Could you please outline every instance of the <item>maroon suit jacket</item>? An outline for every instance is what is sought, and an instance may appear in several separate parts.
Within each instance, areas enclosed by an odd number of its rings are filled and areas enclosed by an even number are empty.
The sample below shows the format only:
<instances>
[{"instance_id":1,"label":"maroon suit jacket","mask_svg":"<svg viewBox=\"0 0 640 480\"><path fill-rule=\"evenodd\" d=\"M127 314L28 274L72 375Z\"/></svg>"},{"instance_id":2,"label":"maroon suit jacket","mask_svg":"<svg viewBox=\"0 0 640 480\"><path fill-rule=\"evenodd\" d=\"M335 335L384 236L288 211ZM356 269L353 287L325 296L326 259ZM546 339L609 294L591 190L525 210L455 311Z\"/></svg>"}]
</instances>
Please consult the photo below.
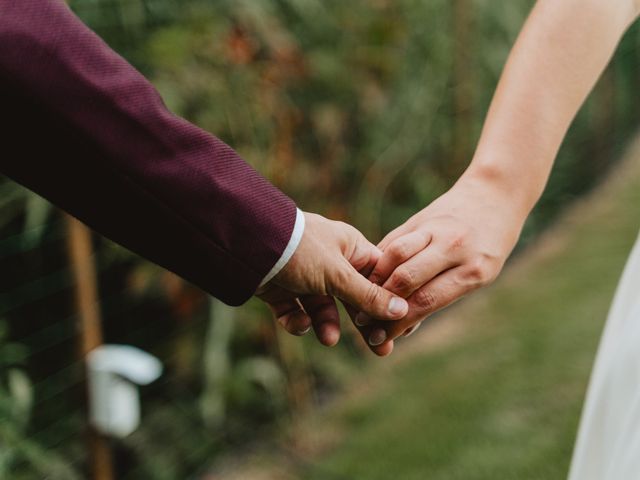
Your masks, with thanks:
<instances>
[{"instance_id":1,"label":"maroon suit jacket","mask_svg":"<svg viewBox=\"0 0 640 480\"><path fill-rule=\"evenodd\" d=\"M286 247L295 224L296 208L294 202L265 180L222 141L170 113L147 80L84 25L61 0L0 0L0 59L1 137L0 171L63 208L105 236L179 274L229 304L241 304L250 297Z\"/></svg>"}]
</instances>

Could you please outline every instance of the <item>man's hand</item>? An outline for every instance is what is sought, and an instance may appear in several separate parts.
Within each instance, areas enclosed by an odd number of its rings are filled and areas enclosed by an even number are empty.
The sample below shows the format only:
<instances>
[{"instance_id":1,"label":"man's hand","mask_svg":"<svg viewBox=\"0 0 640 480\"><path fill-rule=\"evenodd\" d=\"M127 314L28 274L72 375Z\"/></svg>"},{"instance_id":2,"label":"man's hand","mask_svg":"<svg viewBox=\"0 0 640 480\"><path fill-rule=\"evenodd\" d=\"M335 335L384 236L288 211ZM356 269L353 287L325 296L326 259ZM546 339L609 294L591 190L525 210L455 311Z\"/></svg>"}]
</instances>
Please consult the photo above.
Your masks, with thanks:
<instances>
[{"instance_id":1,"label":"man's hand","mask_svg":"<svg viewBox=\"0 0 640 480\"><path fill-rule=\"evenodd\" d=\"M331 347L340 339L340 320L334 296L346 304L375 318L386 320L399 320L407 314L408 306L406 301L366 279L363 275L371 272L381 256L380 250L365 239L363 235L354 228L344 223L329 220L319 215L305 213L305 231L298 247L288 263L274 278L255 294L269 305L280 324L289 332L300 336L313 327L320 342Z\"/></svg>"},{"instance_id":2,"label":"man's hand","mask_svg":"<svg viewBox=\"0 0 640 480\"><path fill-rule=\"evenodd\" d=\"M391 323L372 321L371 316L360 312L354 321L372 350L379 355L391 353L394 338L412 333L422 320L472 291L493 282L515 245L528 212L511 199L507 193L489 179L463 177L453 188L385 237L378 246L384 252L368 279L409 301L409 314L400 321Z\"/></svg>"}]
</instances>

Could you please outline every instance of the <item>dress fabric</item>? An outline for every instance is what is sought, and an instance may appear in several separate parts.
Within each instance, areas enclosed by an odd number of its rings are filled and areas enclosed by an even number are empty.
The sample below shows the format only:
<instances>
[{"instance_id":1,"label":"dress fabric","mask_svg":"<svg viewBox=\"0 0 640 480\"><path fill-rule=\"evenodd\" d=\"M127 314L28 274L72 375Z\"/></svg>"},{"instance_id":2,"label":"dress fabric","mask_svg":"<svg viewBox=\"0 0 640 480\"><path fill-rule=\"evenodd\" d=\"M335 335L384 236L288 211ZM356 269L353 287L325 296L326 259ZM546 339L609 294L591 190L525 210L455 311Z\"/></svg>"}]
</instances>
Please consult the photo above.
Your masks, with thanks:
<instances>
[{"instance_id":1,"label":"dress fabric","mask_svg":"<svg viewBox=\"0 0 640 480\"><path fill-rule=\"evenodd\" d=\"M583 411L568 480L629 480L640 479L640 237L633 250L626 266L608 317L592 374Z\"/></svg>"}]
</instances>

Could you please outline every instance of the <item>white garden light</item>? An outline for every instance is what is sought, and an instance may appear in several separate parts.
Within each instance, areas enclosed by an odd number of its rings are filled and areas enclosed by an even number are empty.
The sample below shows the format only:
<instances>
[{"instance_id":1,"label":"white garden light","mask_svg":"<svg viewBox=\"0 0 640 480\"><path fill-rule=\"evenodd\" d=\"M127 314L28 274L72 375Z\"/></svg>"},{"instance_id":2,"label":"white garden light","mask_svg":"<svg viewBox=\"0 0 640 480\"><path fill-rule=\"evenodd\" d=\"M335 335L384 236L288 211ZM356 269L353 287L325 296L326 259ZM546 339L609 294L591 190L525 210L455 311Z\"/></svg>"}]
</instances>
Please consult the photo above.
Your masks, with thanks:
<instances>
[{"instance_id":1,"label":"white garden light","mask_svg":"<svg viewBox=\"0 0 640 480\"><path fill-rule=\"evenodd\" d=\"M91 424L102 434L118 438L123 438L129 435L138 427L140 420L140 403L137 385L146 385L159 378L162 372L162 364L158 359L147 353L134 347L123 345L104 345L92 351L87 358L89 399L89 416Z\"/></svg>"}]
</instances>

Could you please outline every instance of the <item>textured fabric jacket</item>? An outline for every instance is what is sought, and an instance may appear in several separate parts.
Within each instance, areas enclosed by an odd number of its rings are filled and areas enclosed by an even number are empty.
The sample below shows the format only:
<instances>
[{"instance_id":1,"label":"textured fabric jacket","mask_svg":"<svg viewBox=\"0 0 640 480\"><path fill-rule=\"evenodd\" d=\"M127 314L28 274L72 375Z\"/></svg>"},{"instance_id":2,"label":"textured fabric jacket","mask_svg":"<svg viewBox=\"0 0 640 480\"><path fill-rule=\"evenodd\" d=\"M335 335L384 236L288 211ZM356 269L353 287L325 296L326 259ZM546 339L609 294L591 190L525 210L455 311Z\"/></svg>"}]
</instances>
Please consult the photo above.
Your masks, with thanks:
<instances>
[{"instance_id":1,"label":"textured fabric jacket","mask_svg":"<svg viewBox=\"0 0 640 480\"><path fill-rule=\"evenodd\" d=\"M0 0L0 66L1 130L0 171L53 202L105 236L180 275L231 305L245 302L279 258L291 237L297 210L292 201L263 178L222 141L170 113L147 80L84 25L61 0Z\"/></svg>"}]
</instances>

